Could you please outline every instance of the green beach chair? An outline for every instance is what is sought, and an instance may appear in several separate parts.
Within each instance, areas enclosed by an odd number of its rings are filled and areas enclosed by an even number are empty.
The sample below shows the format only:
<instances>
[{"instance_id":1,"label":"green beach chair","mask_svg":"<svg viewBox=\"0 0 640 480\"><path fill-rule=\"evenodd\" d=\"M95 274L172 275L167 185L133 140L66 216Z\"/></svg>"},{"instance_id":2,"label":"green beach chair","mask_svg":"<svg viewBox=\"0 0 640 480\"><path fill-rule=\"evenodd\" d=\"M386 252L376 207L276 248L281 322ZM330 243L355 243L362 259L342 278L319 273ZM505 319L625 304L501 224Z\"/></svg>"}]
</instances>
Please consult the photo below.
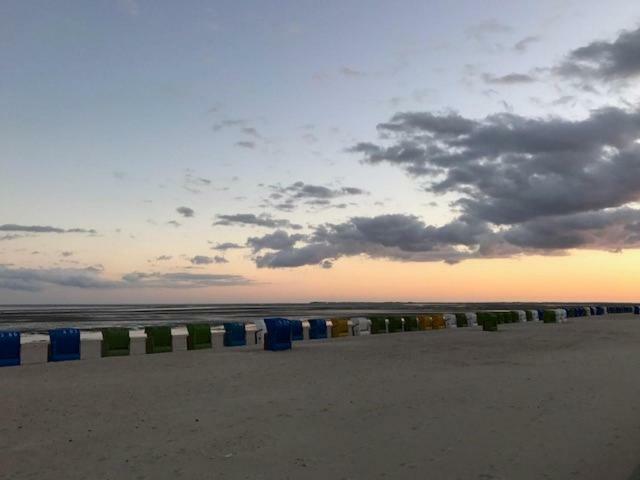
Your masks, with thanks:
<instances>
[{"instance_id":1,"label":"green beach chair","mask_svg":"<svg viewBox=\"0 0 640 480\"><path fill-rule=\"evenodd\" d=\"M402 323L402 318L398 316L392 316L388 317L388 332L391 333L403 332Z\"/></svg>"},{"instance_id":2,"label":"green beach chair","mask_svg":"<svg viewBox=\"0 0 640 480\"><path fill-rule=\"evenodd\" d=\"M483 316L483 321L482 323L483 331L498 331L498 315L495 313L484 313Z\"/></svg>"},{"instance_id":3,"label":"green beach chair","mask_svg":"<svg viewBox=\"0 0 640 480\"><path fill-rule=\"evenodd\" d=\"M407 316L405 317L404 318L404 331L417 331L418 329L418 321L416 316Z\"/></svg>"},{"instance_id":4,"label":"green beach chair","mask_svg":"<svg viewBox=\"0 0 640 480\"><path fill-rule=\"evenodd\" d=\"M211 329L208 324L191 324L186 326L188 331L187 346L188 350L195 350L212 348L212 342Z\"/></svg>"},{"instance_id":5,"label":"green beach chair","mask_svg":"<svg viewBox=\"0 0 640 480\"><path fill-rule=\"evenodd\" d=\"M525 313L527 322L528 321L533 321L533 316L531 311L530 310L526 310Z\"/></svg>"},{"instance_id":6,"label":"green beach chair","mask_svg":"<svg viewBox=\"0 0 640 480\"><path fill-rule=\"evenodd\" d=\"M456 326L459 328L468 326L468 321L465 313L457 313L455 314L456 320Z\"/></svg>"},{"instance_id":7,"label":"green beach chair","mask_svg":"<svg viewBox=\"0 0 640 480\"><path fill-rule=\"evenodd\" d=\"M126 356L130 354L130 341L129 330L125 328L109 327L111 328L102 328L102 334L103 338L102 343L102 357L121 356Z\"/></svg>"},{"instance_id":8,"label":"green beach chair","mask_svg":"<svg viewBox=\"0 0 640 480\"><path fill-rule=\"evenodd\" d=\"M546 323L555 323L557 322L557 318L556 313L554 310L545 310L543 314L543 322Z\"/></svg>"},{"instance_id":9,"label":"green beach chair","mask_svg":"<svg viewBox=\"0 0 640 480\"><path fill-rule=\"evenodd\" d=\"M171 327L167 326L156 326L154 327L146 327L145 332L147 336L146 343L146 354L172 352L172 340Z\"/></svg>"},{"instance_id":10,"label":"green beach chair","mask_svg":"<svg viewBox=\"0 0 640 480\"><path fill-rule=\"evenodd\" d=\"M387 333L387 329L386 324L385 317L370 317L371 323L371 334L378 334Z\"/></svg>"}]
</instances>

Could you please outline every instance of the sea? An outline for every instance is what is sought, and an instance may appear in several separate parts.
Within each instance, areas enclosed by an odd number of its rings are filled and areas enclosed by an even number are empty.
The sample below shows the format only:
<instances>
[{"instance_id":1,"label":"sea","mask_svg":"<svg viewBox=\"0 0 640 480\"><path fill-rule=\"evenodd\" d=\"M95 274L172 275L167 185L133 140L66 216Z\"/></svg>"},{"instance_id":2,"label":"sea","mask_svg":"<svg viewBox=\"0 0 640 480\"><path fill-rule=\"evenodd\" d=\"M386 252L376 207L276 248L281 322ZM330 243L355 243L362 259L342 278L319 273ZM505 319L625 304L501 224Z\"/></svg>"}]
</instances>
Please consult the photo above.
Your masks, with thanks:
<instances>
[{"instance_id":1,"label":"sea","mask_svg":"<svg viewBox=\"0 0 640 480\"><path fill-rule=\"evenodd\" d=\"M44 333L53 328L72 327L89 330L112 326L119 326L133 328L156 325L179 325L202 322L220 326L225 322L250 322L257 319L272 317L281 317L304 320L314 318L347 318L383 314L416 314L434 312L452 312L486 310L542 308L552 304L512 303L411 303L392 302L380 303L346 302L342 303L328 302L313 302L307 303L239 304L198 304L168 305L164 304L108 305L0 305L0 330L15 330L23 332Z\"/></svg>"}]
</instances>

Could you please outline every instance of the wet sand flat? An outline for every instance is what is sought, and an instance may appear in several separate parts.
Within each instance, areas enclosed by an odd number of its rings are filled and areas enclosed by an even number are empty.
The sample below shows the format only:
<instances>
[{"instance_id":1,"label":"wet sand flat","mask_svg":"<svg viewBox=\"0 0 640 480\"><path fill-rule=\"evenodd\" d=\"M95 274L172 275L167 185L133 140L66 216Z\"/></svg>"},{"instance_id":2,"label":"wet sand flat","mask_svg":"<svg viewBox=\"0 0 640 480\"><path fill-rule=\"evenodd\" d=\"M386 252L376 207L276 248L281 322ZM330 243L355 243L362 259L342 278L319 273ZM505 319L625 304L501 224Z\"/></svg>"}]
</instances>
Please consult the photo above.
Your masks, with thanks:
<instances>
[{"instance_id":1,"label":"wet sand flat","mask_svg":"<svg viewBox=\"0 0 640 480\"><path fill-rule=\"evenodd\" d=\"M293 351L273 353L248 348L124 357L0 369L0 479L184 479L555 479L633 479L640 462L640 317L627 314L571 319L567 324L504 324L496 334L474 329L455 329L296 343Z\"/></svg>"}]
</instances>

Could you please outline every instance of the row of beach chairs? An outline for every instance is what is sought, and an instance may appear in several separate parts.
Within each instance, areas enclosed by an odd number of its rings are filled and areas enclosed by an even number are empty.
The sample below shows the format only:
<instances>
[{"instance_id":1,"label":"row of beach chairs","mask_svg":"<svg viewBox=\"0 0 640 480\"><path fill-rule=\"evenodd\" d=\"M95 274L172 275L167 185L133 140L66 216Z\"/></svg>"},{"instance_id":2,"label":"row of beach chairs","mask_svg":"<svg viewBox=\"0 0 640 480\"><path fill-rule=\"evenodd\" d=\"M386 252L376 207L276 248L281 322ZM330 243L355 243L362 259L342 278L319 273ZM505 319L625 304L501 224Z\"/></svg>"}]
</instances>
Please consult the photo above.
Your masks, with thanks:
<instances>
[{"instance_id":1,"label":"row of beach chairs","mask_svg":"<svg viewBox=\"0 0 640 480\"><path fill-rule=\"evenodd\" d=\"M47 335L36 335L22 336L19 331L0 331L0 367L33 363L69 361L89 358L161 353L183 350L195 350L252 345L260 345L266 350L277 351L291 349L294 341L344 337L349 336L459 328L480 326L486 331L496 331L499 324L533 321L542 321L546 323L565 322L566 318L611 313L631 313L640 314L640 306L572 307L539 310L489 311L449 313L436 313L420 315L391 315L349 318L294 320L283 318L268 318L251 323L231 322L223 324L223 329L213 328L208 324L190 324L185 327L149 326L142 330L114 327L104 328L99 331L81 331L75 328L62 328L50 330Z\"/></svg>"}]
</instances>

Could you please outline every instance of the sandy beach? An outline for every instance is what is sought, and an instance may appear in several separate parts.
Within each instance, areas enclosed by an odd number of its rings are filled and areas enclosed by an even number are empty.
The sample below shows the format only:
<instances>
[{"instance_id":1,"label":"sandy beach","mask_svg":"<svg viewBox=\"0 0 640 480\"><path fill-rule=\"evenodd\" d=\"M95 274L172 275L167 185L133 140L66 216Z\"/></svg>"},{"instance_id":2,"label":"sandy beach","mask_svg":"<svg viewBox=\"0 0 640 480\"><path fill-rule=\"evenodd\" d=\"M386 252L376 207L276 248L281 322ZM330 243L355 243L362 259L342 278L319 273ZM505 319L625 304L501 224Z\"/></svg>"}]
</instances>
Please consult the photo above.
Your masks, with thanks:
<instances>
[{"instance_id":1,"label":"sandy beach","mask_svg":"<svg viewBox=\"0 0 640 480\"><path fill-rule=\"evenodd\" d=\"M601 317L575 318L564 324L533 323L501 325L498 334L474 329L455 329L296 343L293 351L274 353L248 348L124 357L0 369L0 479L183 479L419 479L640 479L640 316L612 315Z\"/></svg>"}]
</instances>

